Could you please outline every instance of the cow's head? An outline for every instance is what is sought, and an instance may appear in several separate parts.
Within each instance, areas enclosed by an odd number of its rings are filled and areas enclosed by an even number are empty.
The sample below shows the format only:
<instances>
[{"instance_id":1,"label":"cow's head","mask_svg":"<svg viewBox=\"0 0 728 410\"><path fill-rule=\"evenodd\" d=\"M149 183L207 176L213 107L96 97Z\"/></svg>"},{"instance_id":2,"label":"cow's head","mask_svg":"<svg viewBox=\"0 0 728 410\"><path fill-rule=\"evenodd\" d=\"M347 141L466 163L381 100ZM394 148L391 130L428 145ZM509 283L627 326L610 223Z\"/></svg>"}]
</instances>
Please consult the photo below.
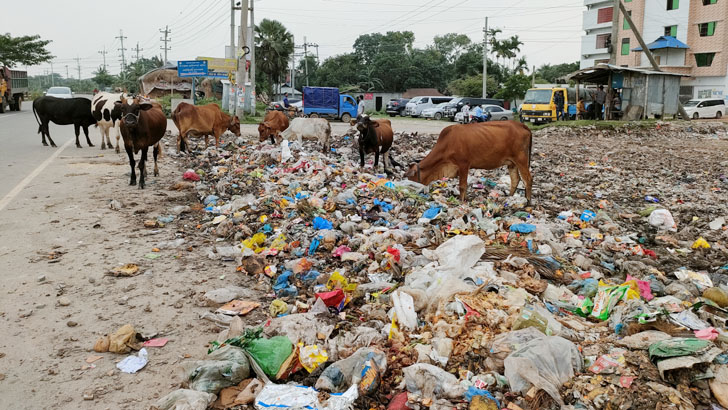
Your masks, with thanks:
<instances>
[{"instance_id":1,"label":"cow's head","mask_svg":"<svg viewBox=\"0 0 728 410\"><path fill-rule=\"evenodd\" d=\"M416 182L421 182L421 178L419 166L419 162L412 164L405 175L409 180Z\"/></svg>"},{"instance_id":2,"label":"cow's head","mask_svg":"<svg viewBox=\"0 0 728 410\"><path fill-rule=\"evenodd\" d=\"M273 140L274 134L273 130L267 122L261 122L258 127L259 135L259 141L262 142L269 138L270 136L271 140Z\"/></svg>"},{"instance_id":3,"label":"cow's head","mask_svg":"<svg viewBox=\"0 0 728 410\"><path fill-rule=\"evenodd\" d=\"M138 124L141 111L145 111L154 107L153 103L148 100L144 100L137 97L133 98L129 97L116 102L115 103L115 108L118 108L121 114L121 119L125 126L131 128L135 128Z\"/></svg>"},{"instance_id":4,"label":"cow's head","mask_svg":"<svg viewBox=\"0 0 728 410\"><path fill-rule=\"evenodd\" d=\"M379 127L379 123L373 120L367 115L361 115L357 120L356 124L356 128L360 133L359 138L359 142L360 146L367 140L373 138L376 144L376 132L374 129Z\"/></svg>"},{"instance_id":5,"label":"cow's head","mask_svg":"<svg viewBox=\"0 0 728 410\"><path fill-rule=\"evenodd\" d=\"M240 122L237 116L233 115L228 126L228 130L232 132L235 136L239 136L241 135L240 130Z\"/></svg>"}]
</instances>

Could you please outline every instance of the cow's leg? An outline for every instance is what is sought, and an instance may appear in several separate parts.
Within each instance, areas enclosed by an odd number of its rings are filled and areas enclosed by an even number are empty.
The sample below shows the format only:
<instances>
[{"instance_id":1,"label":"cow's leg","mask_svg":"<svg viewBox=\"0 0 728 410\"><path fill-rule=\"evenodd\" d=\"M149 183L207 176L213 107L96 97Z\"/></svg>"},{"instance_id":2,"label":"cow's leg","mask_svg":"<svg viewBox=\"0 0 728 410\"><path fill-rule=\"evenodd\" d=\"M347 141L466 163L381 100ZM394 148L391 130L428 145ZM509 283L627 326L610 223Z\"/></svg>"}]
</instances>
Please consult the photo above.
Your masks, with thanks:
<instances>
[{"instance_id":1,"label":"cow's leg","mask_svg":"<svg viewBox=\"0 0 728 410\"><path fill-rule=\"evenodd\" d=\"M125 145L125 149L128 155L131 170L130 185L136 185L135 161L132 147L129 145Z\"/></svg>"},{"instance_id":2,"label":"cow's leg","mask_svg":"<svg viewBox=\"0 0 728 410\"><path fill-rule=\"evenodd\" d=\"M509 196L513 196L515 192L520 181L519 173L518 170L517 166L513 163L508 163L508 169L510 177L511 183L510 191Z\"/></svg>"},{"instance_id":3,"label":"cow's leg","mask_svg":"<svg viewBox=\"0 0 728 410\"><path fill-rule=\"evenodd\" d=\"M272 133L270 136L271 143L272 145L276 145L275 137Z\"/></svg>"},{"instance_id":4,"label":"cow's leg","mask_svg":"<svg viewBox=\"0 0 728 410\"><path fill-rule=\"evenodd\" d=\"M378 171L377 170L379 158L379 151L378 149L373 153L375 154L374 167L374 172Z\"/></svg>"},{"instance_id":5,"label":"cow's leg","mask_svg":"<svg viewBox=\"0 0 728 410\"><path fill-rule=\"evenodd\" d=\"M116 144L115 149L116 153L120 153L120 149L119 142L121 135L119 126L117 126L116 123L113 127L113 128L116 132ZM110 140L109 142L109 148L111 147Z\"/></svg>"},{"instance_id":6,"label":"cow's leg","mask_svg":"<svg viewBox=\"0 0 728 410\"><path fill-rule=\"evenodd\" d=\"M532 176L530 172L527 158L525 158L517 163L519 172L522 180L524 181L526 194L527 204L530 205L531 203L532 180Z\"/></svg>"},{"instance_id":7,"label":"cow's leg","mask_svg":"<svg viewBox=\"0 0 728 410\"><path fill-rule=\"evenodd\" d=\"M363 168L365 164L364 157L364 152L363 148L360 147L359 149L360 159L360 167L362 167Z\"/></svg>"},{"instance_id":8,"label":"cow's leg","mask_svg":"<svg viewBox=\"0 0 728 410\"><path fill-rule=\"evenodd\" d=\"M145 185L145 180L146 172L145 165L147 158L148 147L145 147L141 149L141 158L138 165L140 178L139 176L139 189L144 189Z\"/></svg>"},{"instance_id":9,"label":"cow's leg","mask_svg":"<svg viewBox=\"0 0 728 410\"><path fill-rule=\"evenodd\" d=\"M460 198L460 202L464 202L466 197L467 187L468 183L467 183L469 171L469 163L464 165L460 165L458 170Z\"/></svg>"},{"instance_id":10,"label":"cow's leg","mask_svg":"<svg viewBox=\"0 0 728 410\"><path fill-rule=\"evenodd\" d=\"M80 129L80 124L74 124L74 129L76 140L76 144L77 148L82 148L79 141Z\"/></svg>"},{"instance_id":11,"label":"cow's leg","mask_svg":"<svg viewBox=\"0 0 728 410\"><path fill-rule=\"evenodd\" d=\"M41 134L42 138L42 143L44 146L48 146L48 144L46 141L46 135L45 126L46 124L42 122L39 127L39 131L37 131Z\"/></svg>"},{"instance_id":12,"label":"cow's leg","mask_svg":"<svg viewBox=\"0 0 728 410\"><path fill-rule=\"evenodd\" d=\"M52 139L49 132L49 122L47 122L44 126L44 131L52 147L58 147Z\"/></svg>"},{"instance_id":13,"label":"cow's leg","mask_svg":"<svg viewBox=\"0 0 728 410\"><path fill-rule=\"evenodd\" d=\"M155 144L153 148L154 168L154 176L158 176L159 174L158 166L157 161L160 150L160 144L158 143L156 144Z\"/></svg>"},{"instance_id":14,"label":"cow's leg","mask_svg":"<svg viewBox=\"0 0 728 410\"><path fill-rule=\"evenodd\" d=\"M385 174L387 174L390 172L387 170L387 166L389 161L389 152L387 151L382 154L382 158L384 167Z\"/></svg>"},{"instance_id":15,"label":"cow's leg","mask_svg":"<svg viewBox=\"0 0 728 410\"><path fill-rule=\"evenodd\" d=\"M86 125L82 127L89 147L93 147L94 146L91 142L89 137L89 133L88 126L87 127Z\"/></svg>"},{"instance_id":16,"label":"cow's leg","mask_svg":"<svg viewBox=\"0 0 728 410\"><path fill-rule=\"evenodd\" d=\"M105 150L106 148L106 141L108 138L108 136L105 136L105 134L107 130L103 125L99 125L100 129L101 139L102 143L100 147L101 150ZM111 147L112 146L108 147L111 148Z\"/></svg>"}]
</instances>

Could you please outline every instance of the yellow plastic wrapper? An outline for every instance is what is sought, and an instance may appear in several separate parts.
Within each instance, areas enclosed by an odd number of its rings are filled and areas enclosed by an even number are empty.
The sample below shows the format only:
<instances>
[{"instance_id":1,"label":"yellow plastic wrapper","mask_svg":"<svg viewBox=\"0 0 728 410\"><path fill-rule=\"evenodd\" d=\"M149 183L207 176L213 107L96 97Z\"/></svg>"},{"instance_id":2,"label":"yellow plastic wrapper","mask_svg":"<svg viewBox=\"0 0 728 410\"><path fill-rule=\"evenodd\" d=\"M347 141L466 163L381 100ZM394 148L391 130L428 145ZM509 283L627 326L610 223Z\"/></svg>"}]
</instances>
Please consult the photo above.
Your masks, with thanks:
<instances>
[{"instance_id":1,"label":"yellow plastic wrapper","mask_svg":"<svg viewBox=\"0 0 728 410\"><path fill-rule=\"evenodd\" d=\"M282 251L287 246L286 237L285 235L281 234L274 239L270 246L271 249L276 249L280 251Z\"/></svg>"},{"instance_id":2,"label":"yellow plastic wrapper","mask_svg":"<svg viewBox=\"0 0 728 410\"><path fill-rule=\"evenodd\" d=\"M330 277L326 285L329 290L342 289L346 293L352 293L356 290L357 284L353 283L350 284L346 278L341 275L338 271L335 271Z\"/></svg>"},{"instance_id":3,"label":"yellow plastic wrapper","mask_svg":"<svg viewBox=\"0 0 728 410\"><path fill-rule=\"evenodd\" d=\"M390 340L394 338L399 332L397 323L396 318L396 313L393 313L390 330L388 336L388 340Z\"/></svg>"},{"instance_id":4,"label":"yellow plastic wrapper","mask_svg":"<svg viewBox=\"0 0 728 410\"><path fill-rule=\"evenodd\" d=\"M299 360L302 366L310 373L311 373L323 363L325 363L328 359L328 355L326 351L320 348L316 345L304 346L304 343L299 343Z\"/></svg>"},{"instance_id":5,"label":"yellow plastic wrapper","mask_svg":"<svg viewBox=\"0 0 728 410\"><path fill-rule=\"evenodd\" d=\"M707 249L711 248L710 244L702 237L700 237L692 244L691 248L693 249L697 249L701 248L703 249Z\"/></svg>"},{"instance_id":6,"label":"yellow plastic wrapper","mask_svg":"<svg viewBox=\"0 0 728 410\"><path fill-rule=\"evenodd\" d=\"M271 302L270 308L269 310L272 317L277 317L281 314L287 313L288 309L288 304L284 301L280 299L276 299Z\"/></svg>"},{"instance_id":7,"label":"yellow plastic wrapper","mask_svg":"<svg viewBox=\"0 0 728 410\"><path fill-rule=\"evenodd\" d=\"M257 233L252 237L243 241L242 240L242 245L247 248L252 249L257 253L258 253L264 249L259 246L264 243L266 239L266 235L263 233Z\"/></svg>"}]
</instances>

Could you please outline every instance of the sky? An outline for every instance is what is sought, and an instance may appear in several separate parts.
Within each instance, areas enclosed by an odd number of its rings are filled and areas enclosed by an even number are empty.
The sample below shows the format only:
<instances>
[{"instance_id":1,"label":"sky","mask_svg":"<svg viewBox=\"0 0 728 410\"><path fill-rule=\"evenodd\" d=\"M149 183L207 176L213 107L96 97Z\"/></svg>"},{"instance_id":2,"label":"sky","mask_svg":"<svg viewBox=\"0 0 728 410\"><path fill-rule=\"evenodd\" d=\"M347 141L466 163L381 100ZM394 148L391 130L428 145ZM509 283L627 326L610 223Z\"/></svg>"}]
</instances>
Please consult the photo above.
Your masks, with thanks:
<instances>
[{"instance_id":1,"label":"sky","mask_svg":"<svg viewBox=\"0 0 728 410\"><path fill-rule=\"evenodd\" d=\"M580 52L583 0L395 0L254 0L255 21L265 18L281 21L294 36L297 45L307 42L317 44L320 60L351 51L355 40L360 34L408 30L415 34L415 46L422 48L432 43L434 36L453 32L466 34L474 41L482 41L485 16L489 17L489 26L503 29L499 38L517 34L524 43L521 52L531 66L578 61ZM77 0L62 2L55 0L36 0L28 3L14 1L12 7L6 7L1 30L14 36L38 34L44 39L52 40L48 48L55 57L52 62L26 68L32 76L52 71L77 78L79 65L81 78L88 78L103 62L102 50L107 50L106 63L112 74L118 74L121 67L121 33L127 61L133 61L138 43L140 56L149 57L162 54L161 29L170 28L168 60L192 60L199 56L222 57L230 38L230 0L127 0L123 1ZM236 12L237 25L240 12Z\"/></svg>"}]
</instances>

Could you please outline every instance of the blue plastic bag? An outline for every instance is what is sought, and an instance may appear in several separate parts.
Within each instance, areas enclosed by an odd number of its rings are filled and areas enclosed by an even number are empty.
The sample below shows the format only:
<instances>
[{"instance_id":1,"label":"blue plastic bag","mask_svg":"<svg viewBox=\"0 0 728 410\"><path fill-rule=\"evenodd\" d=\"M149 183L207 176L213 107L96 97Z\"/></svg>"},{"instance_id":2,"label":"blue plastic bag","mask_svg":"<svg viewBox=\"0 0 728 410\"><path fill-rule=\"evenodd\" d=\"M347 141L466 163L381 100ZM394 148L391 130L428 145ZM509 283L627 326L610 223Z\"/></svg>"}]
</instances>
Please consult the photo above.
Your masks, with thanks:
<instances>
[{"instance_id":1,"label":"blue plastic bag","mask_svg":"<svg viewBox=\"0 0 728 410\"><path fill-rule=\"evenodd\" d=\"M588 210L584 210L580 217L581 220L585 222L589 222L590 221L596 217L596 213L594 211Z\"/></svg>"},{"instance_id":2,"label":"blue plastic bag","mask_svg":"<svg viewBox=\"0 0 728 410\"><path fill-rule=\"evenodd\" d=\"M315 253L320 244L320 240L323 238L320 236L316 237L318 238L313 239L309 247L308 253L310 257L311 256Z\"/></svg>"},{"instance_id":3,"label":"blue plastic bag","mask_svg":"<svg viewBox=\"0 0 728 410\"><path fill-rule=\"evenodd\" d=\"M498 408L500 408L500 404L498 400L487 390L477 388L471 385L466 392L464 396L467 401L471 402L474 396L484 396L489 399L495 402Z\"/></svg>"},{"instance_id":4,"label":"blue plastic bag","mask_svg":"<svg viewBox=\"0 0 728 410\"><path fill-rule=\"evenodd\" d=\"M379 205L383 212L388 212L392 210L394 206L391 204L384 201L381 201L375 198L373 201L374 206Z\"/></svg>"},{"instance_id":5,"label":"blue plastic bag","mask_svg":"<svg viewBox=\"0 0 728 410\"><path fill-rule=\"evenodd\" d=\"M333 224L329 221L323 218L319 217L315 217L313 221L313 227L318 230L327 229L331 229L333 228Z\"/></svg>"},{"instance_id":6,"label":"blue plastic bag","mask_svg":"<svg viewBox=\"0 0 728 410\"><path fill-rule=\"evenodd\" d=\"M422 216L423 218L432 219L433 219L440 213L441 207L435 207L433 206L424 212Z\"/></svg>"},{"instance_id":7,"label":"blue plastic bag","mask_svg":"<svg viewBox=\"0 0 728 410\"><path fill-rule=\"evenodd\" d=\"M522 233L527 234L535 231L536 230L536 226L531 224L519 223L521 224L514 224L510 226L510 231L513 232Z\"/></svg>"}]
</instances>

